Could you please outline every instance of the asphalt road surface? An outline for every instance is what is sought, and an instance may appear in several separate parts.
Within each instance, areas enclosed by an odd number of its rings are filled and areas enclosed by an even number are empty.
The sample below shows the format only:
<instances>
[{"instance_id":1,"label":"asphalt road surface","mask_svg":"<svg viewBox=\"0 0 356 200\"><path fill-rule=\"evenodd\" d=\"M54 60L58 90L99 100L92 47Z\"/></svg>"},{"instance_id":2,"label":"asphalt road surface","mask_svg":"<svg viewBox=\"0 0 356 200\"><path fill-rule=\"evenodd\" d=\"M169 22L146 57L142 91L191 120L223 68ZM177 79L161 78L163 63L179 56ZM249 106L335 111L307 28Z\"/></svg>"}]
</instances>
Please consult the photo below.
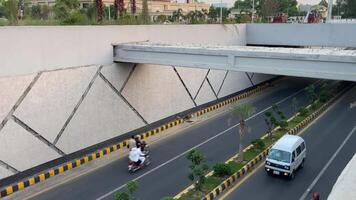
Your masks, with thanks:
<instances>
[{"instance_id":1,"label":"asphalt road surface","mask_svg":"<svg viewBox=\"0 0 356 200\"><path fill-rule=\"evenodd\" d=\"M356 152L356 108L350 108L350 103L356 102L356 87L346 93L328 112L323 115L300 135L305 139L307 147L307 157L305 167L297 172L295 179L291 181L278 177L269 177L264 170L263 165L251 176L224 199L228 200L261 199L286 200L284 199L292 200L305 199L310 200L312 192L319 192L321 195L321 199L326 199L331 191L332 187L341 173L343 169L351 159ZM333 155L336 158L332 159Z\"/></svg>"},{"instance_id":2,"label":"asphalt road surface","mask_svg":"<svg viewBox=\"0 0 356 200\"><path fill-rule=\"evenodd\" d=\"M151 165L133 174L127 173L127 158L120 159L89 173L67 182L67 183L30 197L33 199L39 200L72 199L113 199L113 193L123 188L126 182L133 179L137 180L139 184L139 188L136 194L142 200L157 200L164 196L173 196L191 184L187 176L189 171L188 168L189 164L185 156L189 149L196 148L202 151L211 166L217 162L222 162L226 160L237 153L237 148L239 140L236 128L229 128L234 124L238 123L238 119L233 119L231 124L227 124L231 114L224 113L184 130L180 133L155 144L150 146L151 154ZM274 103L277 103L287 117L292 116L291 102L293 97L296 97L300 105L307 105L307 99L303 88L315 81L311 79L295 78L280 81L273 89L265 91L264 94L256 96L249 101L256 107L256 114L246 122L251 127L251 131L246 137L245 142L246 146L253 140L260 137L267 129L264 120L264 111Z\"/></svg>"}]
</instances>

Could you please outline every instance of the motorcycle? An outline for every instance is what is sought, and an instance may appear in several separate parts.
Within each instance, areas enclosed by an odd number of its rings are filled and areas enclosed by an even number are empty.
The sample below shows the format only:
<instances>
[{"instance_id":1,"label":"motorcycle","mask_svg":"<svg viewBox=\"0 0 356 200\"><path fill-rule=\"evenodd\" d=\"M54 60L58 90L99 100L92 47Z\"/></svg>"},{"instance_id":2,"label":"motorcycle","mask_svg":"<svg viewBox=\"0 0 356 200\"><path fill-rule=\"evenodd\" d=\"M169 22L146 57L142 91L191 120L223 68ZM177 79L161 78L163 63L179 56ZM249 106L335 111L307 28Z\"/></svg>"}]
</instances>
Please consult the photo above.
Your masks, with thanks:
<instances>
[{"instance_id":1,"label":"motorcycle","mask_svg":"<svg viewBox=\"0 0 356 200\"><path fill-rule=\"evenodd\" d=\"M149 165L150 163L149 155L146 155L145 158L146 158L144 162L142 164L138 165L137 164L137 163L130 160L129 159L128 170L130 173L133 173L142 168L144 168L144 167Z\"/></svg>"}]
</instances>

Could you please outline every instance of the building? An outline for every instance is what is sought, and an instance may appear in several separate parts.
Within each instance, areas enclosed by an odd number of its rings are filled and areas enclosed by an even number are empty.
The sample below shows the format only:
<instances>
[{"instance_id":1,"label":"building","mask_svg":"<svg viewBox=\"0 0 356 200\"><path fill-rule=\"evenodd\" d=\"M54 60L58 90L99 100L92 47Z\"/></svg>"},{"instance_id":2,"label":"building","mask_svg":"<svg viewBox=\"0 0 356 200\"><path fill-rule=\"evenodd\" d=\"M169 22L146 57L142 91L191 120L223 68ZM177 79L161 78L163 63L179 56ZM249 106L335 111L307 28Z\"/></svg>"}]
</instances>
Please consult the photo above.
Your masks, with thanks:
<instances>
[{"instance_id":1,"label":"building","mask_svg":"<svg viewBox=\"0 0 356 200\"><path fill-rule=\"evenodd\" d=\"M208 11L210 6L209 4L205 3L195 2L179 3L175 1L165 0L149 0L147 1L148 5L148 9L150 16L154 17L157 16L163 15L168 16L172 16L173 12L178 10L181 9L182 13L182 14L186 14L190 12L191 11L201 11L205 10ZM55 4L55 0L33 0L31 4L38 4L42 5L46 4L50 6L52 6ZM87 7L95 1L91 0L79 0L81 8L83 8ZM143 12L142 11L142 4L143 0L136 0L136 7L137 13ZM124 0L124 8L128 11L132 10L131 9L132 3L131 5L131 0ZM114 0L103 0L103 4L106 6L114 5Z\"/></svg>"}]
</instances>

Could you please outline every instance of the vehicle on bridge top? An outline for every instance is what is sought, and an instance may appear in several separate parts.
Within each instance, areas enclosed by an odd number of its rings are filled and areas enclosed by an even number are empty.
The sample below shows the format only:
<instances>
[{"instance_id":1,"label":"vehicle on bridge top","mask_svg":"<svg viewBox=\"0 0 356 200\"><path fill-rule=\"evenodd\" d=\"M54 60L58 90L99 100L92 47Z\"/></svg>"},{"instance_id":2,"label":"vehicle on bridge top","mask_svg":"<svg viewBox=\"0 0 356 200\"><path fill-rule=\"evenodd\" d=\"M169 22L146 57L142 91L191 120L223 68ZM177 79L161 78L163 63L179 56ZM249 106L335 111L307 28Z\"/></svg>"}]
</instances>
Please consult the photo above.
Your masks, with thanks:
<instances>
[{"instance_id":1,"label":"vehicle on bridge top","mask_svg":"<svg viewBox=\"0 0 356 200\"><path fill-rule=\"evenodd\" d=\"M285 135L276 142L269 151L265 164L265 169L268 175L281 175L289 178L294 179L296 171L300 168L303 168L306 157L306 148L305 141L301 137L293 135L289 135Z\"/></svg>"}]
</instances>

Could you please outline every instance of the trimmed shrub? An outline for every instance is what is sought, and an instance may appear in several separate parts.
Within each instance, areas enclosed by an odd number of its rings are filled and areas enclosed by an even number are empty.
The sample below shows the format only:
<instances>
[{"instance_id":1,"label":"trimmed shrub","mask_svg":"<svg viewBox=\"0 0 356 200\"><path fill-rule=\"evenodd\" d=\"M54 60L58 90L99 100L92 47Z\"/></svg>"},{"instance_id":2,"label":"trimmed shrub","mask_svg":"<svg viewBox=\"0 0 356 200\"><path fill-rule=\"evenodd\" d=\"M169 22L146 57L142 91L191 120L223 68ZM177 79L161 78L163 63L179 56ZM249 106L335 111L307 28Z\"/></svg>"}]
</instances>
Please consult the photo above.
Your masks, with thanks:
<instances>
[{"instance_id":1,"label":"trimmed shrub","mask_svg":"<svg viewBox=\"0 0 356 200\"><path fill-rule=\"evenodd\" d=\"M214 174L220 177L232 175L233 173L232 169L231 168L228 164L222 163L218 163L213 167L214 171Z\"/></svg>"},{"instance_id":2,"label":"trimmed shrub","mask_svg":"<svg viewBox=\"0 0 356 200\"><path fill-rule=\"evenodd\" d=\"M288 126L288 122L286 120L282 120L278 122L278 124L282 129L286 129Z\"/></svg>"},{"instance_id":3,"label":"trimmed shrub","mask_svg":"<svg viewBox=\"0 0 356 200\"><path fill-rule=\"evenodd\" d=\"M312 109L314 110L317 109L318 105L319 107L319 102L315 101L317 102L312 103L311 108Z\"/></svg>"},{"instance_id":4,"label":"trimmed shrub","mask_svg":"<svg viewBox=\"0 0 356 200\"><path fill-rule=\"evenodd\" d=\"M304 107L301 107L299 110L300 115L304 117L308 115L308 109Z\"/></svg>"},{"instance_id":5,"label":"trimmed shrub","mask_svg":"<svg viewBox=\"0 0 356 200\"><path fill-rule=\"evenodd\" d=\"M265 148L265 144L262 139L255 139L257 140L253 140L251 143L253 144L254 148L258 149L259 150L263 150Z\"/></svg>"}]
</instances>

